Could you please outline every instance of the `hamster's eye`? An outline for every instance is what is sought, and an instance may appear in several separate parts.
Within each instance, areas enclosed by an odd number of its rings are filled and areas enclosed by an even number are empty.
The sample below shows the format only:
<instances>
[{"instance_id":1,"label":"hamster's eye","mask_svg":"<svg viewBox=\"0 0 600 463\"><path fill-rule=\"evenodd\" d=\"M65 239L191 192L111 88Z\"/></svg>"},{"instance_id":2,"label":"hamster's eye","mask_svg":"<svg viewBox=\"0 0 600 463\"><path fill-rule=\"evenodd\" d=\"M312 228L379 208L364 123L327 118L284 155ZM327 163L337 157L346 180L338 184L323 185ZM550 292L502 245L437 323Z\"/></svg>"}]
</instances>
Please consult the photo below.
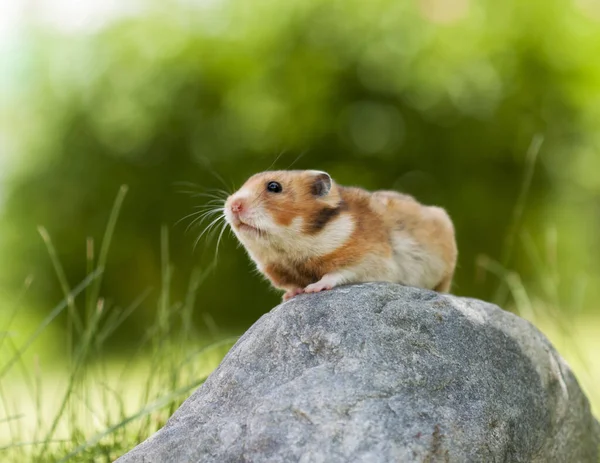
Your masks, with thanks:
<instances>
[{"instance_id":1,"label":"hamster's eye","mask_svg":"<svg viewBox=\"0 0 600 463\"><path fill-rule=\"evenodd\" d=\"M273 181L272 181L267 184L267 190L270 192L275 193L279 193L282 191L282 187L280 183Z\"/></svg>"}]
</instances>

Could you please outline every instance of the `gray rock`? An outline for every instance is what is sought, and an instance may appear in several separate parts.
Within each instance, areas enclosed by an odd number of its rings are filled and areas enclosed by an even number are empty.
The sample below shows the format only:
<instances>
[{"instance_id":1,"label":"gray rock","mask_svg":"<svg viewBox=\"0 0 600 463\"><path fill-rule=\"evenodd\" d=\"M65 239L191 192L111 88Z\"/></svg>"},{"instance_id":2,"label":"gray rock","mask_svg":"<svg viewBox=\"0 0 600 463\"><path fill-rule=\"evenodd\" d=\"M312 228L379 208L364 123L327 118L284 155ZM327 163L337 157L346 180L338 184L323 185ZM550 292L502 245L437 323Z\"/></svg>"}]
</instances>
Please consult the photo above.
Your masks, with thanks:
<instances>
[{"instance_id":1,"label":"gray rock","mask_svg":"<svg viewBox=\"0 0 600 463\"><path fill-rule=\"evenodd\" d=\"M119 459L119 463L146 462L450 462L597 462L600 433L587 401L570 369L546 338L528 322L489 303L391 284L373 283L339 288L314 295L302 295L275 308L254 324L239 340L206 382L180 407L160 431Z\"/></svg>"}]
</instances>

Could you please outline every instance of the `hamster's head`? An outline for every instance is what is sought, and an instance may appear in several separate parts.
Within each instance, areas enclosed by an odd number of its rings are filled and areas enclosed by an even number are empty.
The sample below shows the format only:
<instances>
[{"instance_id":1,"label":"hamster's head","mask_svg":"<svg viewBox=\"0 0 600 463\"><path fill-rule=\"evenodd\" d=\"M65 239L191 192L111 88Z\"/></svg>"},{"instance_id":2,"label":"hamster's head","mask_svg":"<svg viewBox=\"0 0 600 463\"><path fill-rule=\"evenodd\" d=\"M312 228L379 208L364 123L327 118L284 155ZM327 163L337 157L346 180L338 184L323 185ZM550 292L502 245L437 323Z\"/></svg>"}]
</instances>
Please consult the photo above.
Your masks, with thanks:
<instances>
[{"instance_id":1,"label":"hamster's head","mask_svg":"<svg viewBox=\"0 0 600 463\"><path fill-rule=\"evenodd\" d=\"M246 246L257 245L285 245L299 236L318 232L324 227L329 218L333 218L341 202L339 191L329 175L325 172L308 170L310 171L268 171L257 174L248 179L242 187L228 198L225 204L225 218L240 241Z\"/></svg>"}]
</instances>

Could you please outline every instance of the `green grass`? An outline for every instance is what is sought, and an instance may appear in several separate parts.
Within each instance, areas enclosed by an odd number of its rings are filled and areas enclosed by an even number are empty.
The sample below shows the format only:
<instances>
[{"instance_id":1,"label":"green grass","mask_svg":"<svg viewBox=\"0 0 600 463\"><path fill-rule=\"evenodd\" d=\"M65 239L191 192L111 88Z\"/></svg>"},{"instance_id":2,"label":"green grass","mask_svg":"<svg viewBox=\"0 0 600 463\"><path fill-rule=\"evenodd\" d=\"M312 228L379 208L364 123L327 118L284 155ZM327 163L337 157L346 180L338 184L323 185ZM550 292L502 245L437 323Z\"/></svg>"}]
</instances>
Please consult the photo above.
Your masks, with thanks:
<instances>
[{"instance_id":1,"label":"green grass","mask_svg":"<svg viewBox=\"0 0 600 463\"><path fill-rule=\"evenodd\" d=\"M527 233L521 233L521 248L535 264L537 281L526 287L518 274L486 256L479 256L478 265L481 269L497 278L500 283L496 302L503 308L511 311L529 321L546 335L560 354L568 363L589 400L595 417L600 417L600 338L598 334L600 326L600 314L583 311L584 306L586 282L585 274L573 279L564 278L560 271L556 257L556 238L552 230L548 230L544 249L538 249L531 238Z\"/></svg>"},{"instance_id":2,"label":"green grass","mask_svg":"<svg viewBox=\"0 0 600 463\"><path fill-rule=\"evenodd\" d=\"M197 294L207 270L197 269L191 276L185 301L171 302L169 291L172 271L169 259L168 230L163 227L161 235L162 282L155 320L128 361L118 363L114 358L107 359L104 352L111 335L134 311L147 302L149 290L125 308L111 307L100 295L102 277L119 213L128 188L122 187L117 195L96 260L93 239L87 242L87 278L71 289L49 234L40 226L40 234L46 246L65 298L52 309L36 329L17 346L13 339L11 329L18 316L20 305L15 302L0 336L0 461L9 462L112 461L160 428L185 398L202 383L235 341L235 337L222 337L217 340L196 331L191 322ZM29 351L65 311L67 323L63 366L51 367L51 373L42 373L39 357L30 355ZM28 278L24 290L32 284Z\"/></svg>"},{"instance_id":3,"label":"green grass","mask_svg":"<svg viewBox=\"0 0 600 463\"><path fill-rule=\"evenodd\" d=\"M16 345L10 329L21 315L20 297L8 313L6 327L0 335L0 462L112 461L159 429L185 398L204 381L235 341L235 337L214 338L195 331L191 319L197 303L197 296L208 269L196 269L190 280L184 301L172 301L169 292L173 270L170 263L168 229L161 229L162 280L155 321L140 341L138 349L126 360L107 359L104 353L114 331L143 304L148 304L149 291L142 294L126 308L111 306L100 296L102 276L120 211L127 189L123 187L118 193L97 258L93 240L87 239L87 277L73 288L68 282L50 237L45 229L39 228L64 296L32 333ZM595 334L600 318L585 318L581 312L584 286L574 288L570 300L561 299L559 288L564 283L553 255L554 240L550 233L545 251L537 249L530 238L515 227L515 238L510 238L510 247L526 253L537 266L539 283L527 289L518 275L509 269L510 255L501 263L482 256L478 263L483 272L498 279L500 304L530 320L547 335L570 364L591 401L597 416L600 410L600 341ZM63 365L46 370L30 350L66 311L67 319ZM31 283L29 278L24 285L24 294Z\"/></svg>"}]
</instances>

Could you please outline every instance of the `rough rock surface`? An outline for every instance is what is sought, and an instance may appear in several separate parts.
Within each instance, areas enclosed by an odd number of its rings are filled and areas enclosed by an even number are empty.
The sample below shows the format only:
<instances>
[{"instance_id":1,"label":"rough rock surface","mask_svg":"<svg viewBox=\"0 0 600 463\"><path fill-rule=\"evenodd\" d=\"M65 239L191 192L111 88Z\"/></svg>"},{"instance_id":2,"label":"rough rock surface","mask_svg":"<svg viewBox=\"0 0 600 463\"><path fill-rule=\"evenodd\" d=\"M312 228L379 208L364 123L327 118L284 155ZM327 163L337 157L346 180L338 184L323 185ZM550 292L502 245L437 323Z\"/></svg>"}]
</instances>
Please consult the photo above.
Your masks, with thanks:
<instances>
[{"instance_id":1,"label":"rough rock surface","mask_svg":"<svg viewBox=\"0 0 600 463\"><path fill-rule=\"evenodd\" d=\"M144 462L416 462L598 462L599 426L590 413L589 405L568 366L539 331L522 319L487 303L392 284L374 283L339 288L314 295L302 295L275 308L254 324L240 339L207 381L176 411L164 428L117 461L121 463Z\"/></svg>"}]
</instances>

